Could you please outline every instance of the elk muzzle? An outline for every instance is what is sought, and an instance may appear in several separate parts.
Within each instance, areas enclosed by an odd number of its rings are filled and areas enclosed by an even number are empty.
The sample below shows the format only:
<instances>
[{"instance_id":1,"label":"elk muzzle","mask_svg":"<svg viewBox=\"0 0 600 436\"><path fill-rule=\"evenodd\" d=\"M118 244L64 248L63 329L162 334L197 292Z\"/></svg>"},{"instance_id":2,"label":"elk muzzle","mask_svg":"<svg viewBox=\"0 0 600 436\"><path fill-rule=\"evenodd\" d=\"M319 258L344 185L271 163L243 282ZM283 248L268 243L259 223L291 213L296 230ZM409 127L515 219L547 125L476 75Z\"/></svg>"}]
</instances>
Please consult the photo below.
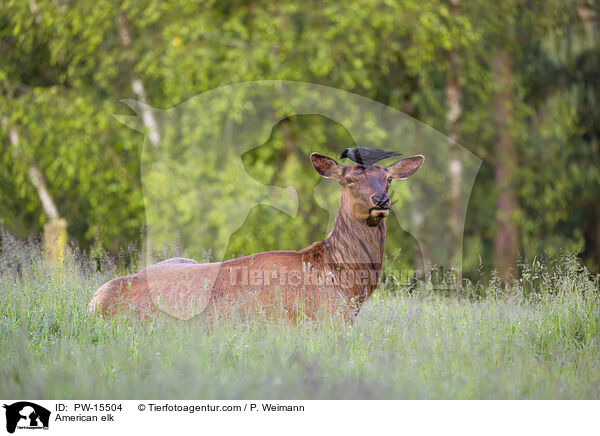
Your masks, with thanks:
<instances>
[{"instance_id":1,"label":"elk muzzle","mask_svg":"<svg viewBox=\"0 0 600 436\"><path fill-rule=\"evenodd\" d=\"M385 209L389 208L390 202L390 197L386 194L380 196L374 195L371 197L371 201L374 207L376 208Z\"/></svg>"},{"instance_id":2,"label":"elk muzzle","mask_svg":"<svg viewBox=\"0 0 600 436\"><path fill-rule=\"evenodd\" d=\"M381 195L373 195L371 198L371 202L373 206L369 212L370 218L379 219L387 217L389 213L389 209L391 206L391 202L390 197L386 194Z\"/></svg>"}]
</instances>

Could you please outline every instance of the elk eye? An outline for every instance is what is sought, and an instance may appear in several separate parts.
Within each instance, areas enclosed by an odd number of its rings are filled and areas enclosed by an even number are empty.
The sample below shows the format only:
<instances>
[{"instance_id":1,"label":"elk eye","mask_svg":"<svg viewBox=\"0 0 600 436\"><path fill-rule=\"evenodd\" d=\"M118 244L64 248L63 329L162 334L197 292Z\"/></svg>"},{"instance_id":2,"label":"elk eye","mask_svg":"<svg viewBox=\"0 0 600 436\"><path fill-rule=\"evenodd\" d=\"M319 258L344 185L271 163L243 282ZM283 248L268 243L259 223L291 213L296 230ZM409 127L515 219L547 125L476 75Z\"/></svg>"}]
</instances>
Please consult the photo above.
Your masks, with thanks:
<instances>
[{"instance_id":1,"label":"elk eye","mask_svg":"<svg viewBox=\"0 0 600 436\"><path fill-rule=\"evenodd\" d=\"M346 181L349 185L350 184L354 182L354 180L352 178L348 177L347 176Z\"/></svg>"},{"instance_id":2,"label":"elk eye","mask_svg":"<svg viewBox=\"0 0 600 436\"><path fill-rule=\"evenodd\" d=\"M387 182L390 183L393 181L393 177L389 176L391 177L388 177Z\"/></svg>"}]
</instances>

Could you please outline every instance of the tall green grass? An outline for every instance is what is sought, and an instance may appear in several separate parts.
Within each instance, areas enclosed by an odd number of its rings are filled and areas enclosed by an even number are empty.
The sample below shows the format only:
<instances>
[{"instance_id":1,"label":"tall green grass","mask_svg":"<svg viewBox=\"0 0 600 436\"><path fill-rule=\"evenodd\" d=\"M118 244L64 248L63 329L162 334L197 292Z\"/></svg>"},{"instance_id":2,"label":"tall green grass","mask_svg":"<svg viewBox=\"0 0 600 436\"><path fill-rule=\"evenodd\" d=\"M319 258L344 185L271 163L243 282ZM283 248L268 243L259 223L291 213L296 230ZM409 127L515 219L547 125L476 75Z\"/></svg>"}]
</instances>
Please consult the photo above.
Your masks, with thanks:
<instances>
[{"instance_id":1,"label":"tall green grass","mask_svg":"<svg viewBox=\"0 0 600 436\"><path fill-rule=\"evenodd\" d=\"M381 287L364 306L354 326L307 323L297 325L261 319L216 325L209 332L202 322L161 321L142 325L126 318L113 323L88 314L85 309L93 293L103 282L123 272L105 258L71 254L61 272L50 267L35 243L20 243L4 234L0 258L0 398L60 399L203 398L231 399L246 398L291 399L383 398L418 399L598 399L600 395L600 299L597 285L571 255L553 264L534 262L524 269L521 279L508 288L495 279L445 296L426 287L408 292L395 285Z\"/></svg>"}]
</instances>

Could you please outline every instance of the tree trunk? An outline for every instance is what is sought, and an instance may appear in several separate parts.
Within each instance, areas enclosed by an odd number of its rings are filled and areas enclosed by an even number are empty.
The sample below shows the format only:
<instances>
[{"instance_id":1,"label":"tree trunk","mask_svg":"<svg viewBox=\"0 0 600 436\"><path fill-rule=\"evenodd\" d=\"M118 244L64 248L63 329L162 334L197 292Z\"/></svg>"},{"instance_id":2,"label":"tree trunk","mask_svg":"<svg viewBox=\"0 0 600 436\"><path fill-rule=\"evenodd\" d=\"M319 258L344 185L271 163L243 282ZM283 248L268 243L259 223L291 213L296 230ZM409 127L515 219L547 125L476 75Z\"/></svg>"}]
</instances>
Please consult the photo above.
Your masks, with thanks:
<instances>
[{"instance_id":1,"label":"tree trunk","mask_svg":"<svg viewBox=\"0 0 600 436\"><path fill-rule=\"evenodd\" d=\"M462 89L460 83L460 77L461 71L459 54L454 48L448 52L448 66L446 70L445 94L446 106L446 128L448 136L449 150L449 162L450 189L449 244L462 247L463 238L463 221L461 215L461 208L460 199L463 168L462 163L459 158L459 121L462 115ZM462 258L458 257L450 260L452 267L461 270ZM454 15L460 0L450 0L450 14ZM463 253L461 248L457 253Z\"/></svg>"},{"instance_id":2,"label":"tree trunk","mask_svg":"<svg viewBox=\"0 0 600 436\"><path fill-rule=\"evenodd\" d=\"M498 192L496 219L497 230L494 240L494 253L495 263L501 278L505 280L509 279L516 267L519 248L517 227L515 221L515 215L517 208L517 203L514 192L513 183L516 173L518 156L511 135L511 121L514 117L514 106L512 90L512 68L511 57L508 51L502 49L492 61L492 71L495 88L495 110L494 125L496 142L495 147L495 160L494 169L495 181Z\"/></svg>"},{"instance_id":3,"label":"tree trunk","mask_svg":"<svg viewBox=\"0 0 600 436\"><path fill-rule=\"evenodd\" d=\"M44 243L45 249L51 260L56 265L63 265L67 240L67 224L66 220L60 217L57 207L47 188L43 177L37 165L34 163L30 165L28 172L34 187L40 199L44 212L48 219L44 227ZM16 150L19 146L19 135L17 131L14 127L9 127L9 137L12 147ZM7 125L6 118L2 118L2 124Z\"/></svg>"},{"instance_id":4,"label":"tree trunk","mask_svg":"<svg viewBox=\"0 0 600 436\"><path fill-rule=\"evenodd\" d=\"M144 104L139 104L144 125L148 130L148 138L150 142L154 147L158 147L160 143L160 135L157 123L150 107ZM128 29L126 17L121 13L116 17L119 38L121 43L124 48L128 48L131 44L132 40L130 33ZM145 89L142 80L134 77L132 83L132 89L141 103L146 103Z\"/></svg>"}]
</instances>

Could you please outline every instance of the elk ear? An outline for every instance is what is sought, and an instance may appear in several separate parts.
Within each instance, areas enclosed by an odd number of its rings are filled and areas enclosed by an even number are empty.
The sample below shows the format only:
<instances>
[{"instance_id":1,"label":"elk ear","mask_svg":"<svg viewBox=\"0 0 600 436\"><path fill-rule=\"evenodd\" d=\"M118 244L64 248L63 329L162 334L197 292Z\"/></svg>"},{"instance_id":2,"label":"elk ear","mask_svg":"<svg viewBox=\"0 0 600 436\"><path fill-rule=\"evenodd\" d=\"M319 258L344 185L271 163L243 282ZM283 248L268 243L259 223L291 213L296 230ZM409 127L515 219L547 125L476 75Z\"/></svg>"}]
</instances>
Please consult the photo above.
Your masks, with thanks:
<instances>
[{"instance_id":1,"label":"elk ear","mask_svg":"<svg viewBox=\"0 0 600 436\"><path fill-rule=\"evenodd\" d=\"M338 179L342 176L343 168L333 159L324 155L317 153L312 153L310 157L314 168L320 175L327 178L331 178Z\"/></svg>"},{"instance_id":2,"label":"elk ear","mask_svg":"<svg viewBox=\"0 0 600 436\"><path fill-rule=\"evenodd\" d=\"M390 174L393 178L401 180L406 179L411 176L420 168L424 161L424 156L420 155L416 155L398 161L391 165L385 168Z\"/></svg>"}]
</instances>

